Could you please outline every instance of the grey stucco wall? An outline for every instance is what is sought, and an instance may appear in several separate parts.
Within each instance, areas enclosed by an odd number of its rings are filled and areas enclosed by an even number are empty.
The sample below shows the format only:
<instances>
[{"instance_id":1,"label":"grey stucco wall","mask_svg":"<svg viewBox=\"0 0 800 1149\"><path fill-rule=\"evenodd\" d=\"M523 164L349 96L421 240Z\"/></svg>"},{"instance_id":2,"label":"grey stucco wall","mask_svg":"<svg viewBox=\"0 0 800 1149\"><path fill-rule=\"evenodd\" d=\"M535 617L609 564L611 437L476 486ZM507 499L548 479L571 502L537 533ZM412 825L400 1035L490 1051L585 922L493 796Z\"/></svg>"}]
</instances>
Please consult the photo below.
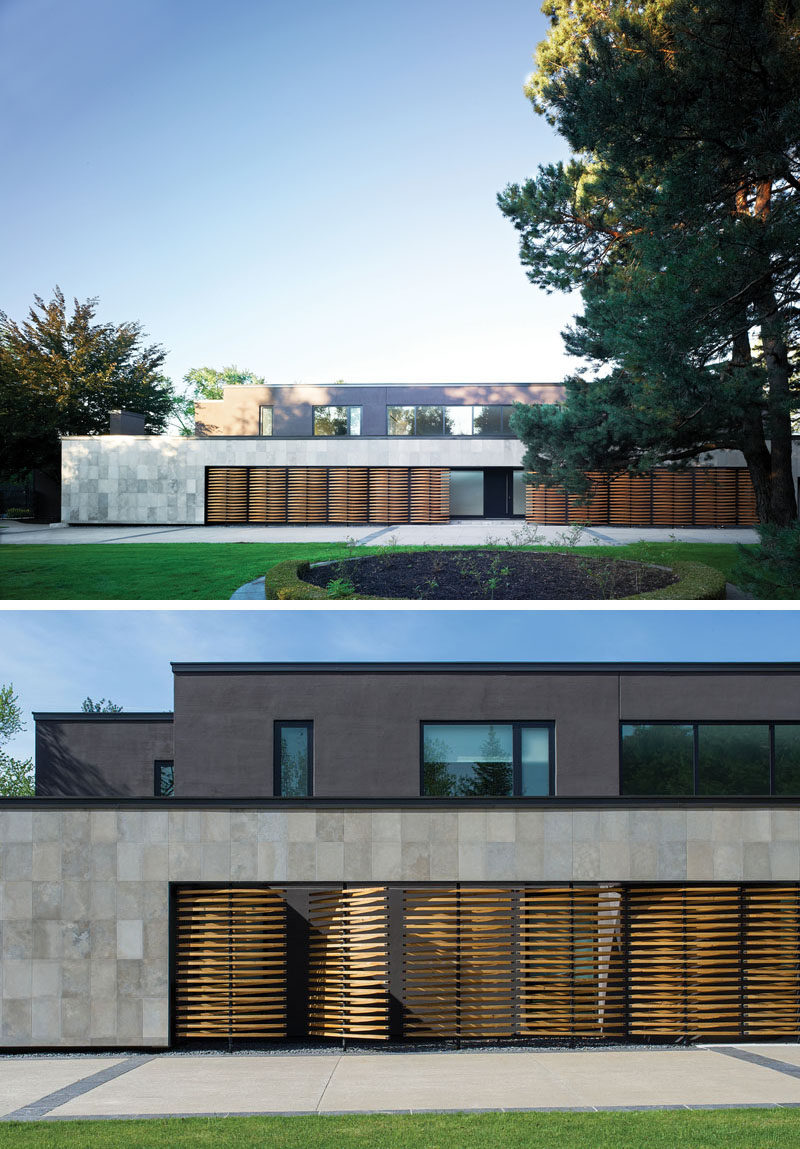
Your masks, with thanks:
<instances>
[{"instance_id":1,"label":"grey stucco wall","mask_svg":"<svg viewBox=\"0 0 800 1149\"><path fill-rule=\"evenodd\" d=\"M238 809L28 808L0 808L0 894L2 898L2 985L0 1042L4 1047L165 1046L169 1043L169 882L428 881L579 881L800 880L800 807L660 809L633 806L547 809Z\"/></svg>"},{"instance_id":2,"label":"grey stucco wall","mask_svg":"<svg viewBox=\"0 0 800 1149\"><path fill-rule=\"evenodd\" d=\"M165 436L121 436L69 437L62 440L62 521L70 523L149 523L202 524L205 520L205 468L209 466L435 466L522 467L523 444L514 439L371 439L367 438L293 439L186 438Z\"/></svg>"}]
</instances>

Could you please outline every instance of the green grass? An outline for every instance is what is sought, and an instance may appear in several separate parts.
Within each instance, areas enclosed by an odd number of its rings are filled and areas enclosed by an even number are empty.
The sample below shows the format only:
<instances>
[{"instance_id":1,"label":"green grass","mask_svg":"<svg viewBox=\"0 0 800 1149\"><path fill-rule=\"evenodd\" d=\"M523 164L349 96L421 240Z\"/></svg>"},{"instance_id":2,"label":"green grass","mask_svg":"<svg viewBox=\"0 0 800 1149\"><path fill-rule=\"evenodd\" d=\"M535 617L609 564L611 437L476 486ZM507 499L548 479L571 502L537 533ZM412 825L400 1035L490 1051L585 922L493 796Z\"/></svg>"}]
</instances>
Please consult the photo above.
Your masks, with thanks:
<instances>
[{"instance_id":1,"label":"green grass","mask_svg":"<svg viewBox=\"0 0 800 1149\"><path fill-rule=\"evenodd\" d=\"M800 1144L800 1112L796 1110L750 1110L495 1114L244 1117L17 1123L0 1126L0 1142L24 1149L123 1149L278 1149L645 1149L792 1149Z\"/></svg>"},{"instance_id":2,"label":"green grass","mask_svg":"<svg viewBox=\"0 0 800 1149\"><path fill-rule=\"evenodd\" d=\"M374 553L381 548L359 548L354 552L344 543L132 543L124 544L24 545L8 544L0 548L0 599L154 599L227 600L237 587L264 574L275 563L289 559L314 561L347 555ZM739 554L736 544L641 543L617 547L580 547L575 551L599 556L605 553L667 563L671 560L702 562L718 568L728 576Z\"/></svg>"}]
</instances>

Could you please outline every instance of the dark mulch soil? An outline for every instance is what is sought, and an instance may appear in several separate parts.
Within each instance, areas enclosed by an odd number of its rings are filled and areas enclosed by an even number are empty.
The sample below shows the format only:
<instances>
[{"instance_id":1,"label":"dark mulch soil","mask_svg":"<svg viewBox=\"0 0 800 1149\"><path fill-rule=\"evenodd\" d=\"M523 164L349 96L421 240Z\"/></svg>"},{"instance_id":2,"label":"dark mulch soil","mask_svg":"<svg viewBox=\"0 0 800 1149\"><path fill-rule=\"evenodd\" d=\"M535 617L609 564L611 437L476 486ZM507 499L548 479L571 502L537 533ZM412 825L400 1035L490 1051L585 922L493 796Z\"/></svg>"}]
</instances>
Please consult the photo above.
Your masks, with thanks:
<instances>
[{"instance_id":1,"label":"dark mulch soil","mask_svg":"<svg viewBox=\"0 0 800 1149\"><path fill-rule=\"evenodd\" d=\"M350 580L356 593L389 598L437 600L452 599L612 599L659 589L678 580L670 569L629 561L560 553L452 550L445 552L424 552L369 556L359 559L313 566L302 579L323 589L336 578Z\"/></svg>"}]
</instances>

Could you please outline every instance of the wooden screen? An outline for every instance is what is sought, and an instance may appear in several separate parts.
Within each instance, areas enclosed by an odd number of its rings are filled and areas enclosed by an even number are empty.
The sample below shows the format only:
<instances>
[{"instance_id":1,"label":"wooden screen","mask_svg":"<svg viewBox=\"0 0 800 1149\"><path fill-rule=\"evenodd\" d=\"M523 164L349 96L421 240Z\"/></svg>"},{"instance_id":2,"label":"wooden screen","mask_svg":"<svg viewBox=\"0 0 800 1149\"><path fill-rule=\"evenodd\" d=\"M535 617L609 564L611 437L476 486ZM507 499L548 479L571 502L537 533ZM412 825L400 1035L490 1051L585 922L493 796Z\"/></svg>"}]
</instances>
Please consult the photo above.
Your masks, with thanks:
<instances>
[{"instance_id":1,"label":"wooden screen","mask_svg":"<svg viewBox=\"0 0 800 1149\"><path fill-rule=\"evenodd\" d=\"M449 522L449 468L412 468L410 472L410 522L415 523Z\"/></svg>"},{"instance_id":2,"label":"wooden screen","mask_svg":"<svg viewBox=\"0 0 800 1149\"><path fill-rule=\"evenodd\" d=\"M536 1037L584 1037L607 1038L622 1036L625 1031L623 941L623 891L620 886L586 887L533 887L522 889L520 896L519 942L519 1033Z\"/></svg>"},{"instance_id":3,"label":"wooden screen","mask_svg":"<svg viewBox=\"0 0 800 1149\"><path fill-rule=\"evenodd\" d=\"M408 468L397 467L377 468L372 466L369 470L369 521L379 523L405 523L409 521L409 477Z\"/></svg>"},{"instance_id":4,"label":"wooden screen","mask_svg":"<svg viewBox=\"0 0 800 1149\"><path fill-rule=\"evenodd\" d=\"M403 996L405 1014L404 1031L407 1036L506 1037L514 1033L513 890L457 887L440 889L408 889L404 896Z\"/></svg>"},{"instance_id":5,"label":"wooden screen","mask_svg":"<svg viewBox=\"0 0 800 1149\"><path fill-rule=\"evenodd\" d=\"M286 911L280 891L266 888L218 887L177 890L176 903L174 1030L178 1039L205 1038L278 1038L286 1035Z\"/></svg>"},{"instance_id":6,"label":"wooden screen","mask_svg":"<svg viewBox=\"0 0 800 1149\"><path fill-rule=\"evenodd\" d=\"M364 523L368 521L368 467L331 467L328 473L328 521L332 523Z\"/></svg>"},{"instance_id":7,"label":"wooden screen","mask_svg":"<svg viewBox=\"0 0 800 1149\"><path fill-rule=\"evenodd\" d=\"M771 1035L797 1036L800 1029L800 892L796 886L767 886L745 887L742 900L743 936L743 977L744 1035L751 1037Z\"/></svg>"},{"instance_id":8,"label":"wooden screen","mask_svg":"<svg viewBox=\"0 0 800 1149\"><path fill-rule=\"evenodd\" d=\"M252 523L285 523L287 518L287 475L285 467L250 467L248 471L248 521Z\"/></svg>"},{"instance_id":9,"label":"wooden screen","mask_svg":"<svg viewBox=\"0 0 800 1149\"><path fill-rule=\"evenodd\" d=\"M309 899L309 1035L316 1036L386 1039L389 1035L388 946L388 898L386 886L312 892Z\"/></svg>"},{"instance_id":10,"label":"wooden screen","mask_svg":"<svg viewBox=\"0 0 800 1149\"><path fill-rule=\"evenodd\" d=\"M620 474L607 481L597 475L587 502L581 504L572 495L568 498L563 487L526 486L526 520L543 524L586 523L597 525L635 526L697 526L754 525L757 520L752 482L746 468L720 467L695 467L680 472L660 468L645 474Z\"/></svg>"},{"instance_id":11,"label":"wooden screen","mask_svg":"<svg viewBox=\"0 0 800 1149\"><path fill-rule=\"evenodd\" d=\"M327 469L322 467L289 467L287 475L287 522L292 523L327 523Z\"/></svg>"},{"instance_id":12,"label":"wooden screen","mask_svg":"<svg viewBox=\"0 0 800 1149\"><path fill-rule=\"evenodd\" d=\"M209 467L207 471L206 496L206 520L210 523L243 523L247 521L247 468L239 467Z\"/></svg>"}]
</instances>

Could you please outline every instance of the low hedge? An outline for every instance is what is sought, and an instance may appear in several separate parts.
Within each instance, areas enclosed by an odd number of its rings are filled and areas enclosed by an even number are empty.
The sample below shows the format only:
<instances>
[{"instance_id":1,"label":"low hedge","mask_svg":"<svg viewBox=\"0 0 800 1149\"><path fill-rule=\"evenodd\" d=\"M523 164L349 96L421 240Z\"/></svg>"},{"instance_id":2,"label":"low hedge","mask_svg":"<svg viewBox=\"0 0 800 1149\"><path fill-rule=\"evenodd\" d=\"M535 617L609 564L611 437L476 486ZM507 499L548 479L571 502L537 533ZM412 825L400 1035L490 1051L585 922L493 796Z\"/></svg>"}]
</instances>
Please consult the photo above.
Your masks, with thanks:
<instances>
[{"instance_id":1,"label":"low hedge","mask_svg":"<svg viewBox=\"0 0 800 1149\"><path fill-rule=\"evenodd\" d=\"M713 600L724 599L726 595L726 577L723 572L706 564L678 561L667 564L678 576L678 581L666 587L653 591L627 596L625 600Z\"/></svg>"},{"instance_id":2,"label":"low hedge","mask_svg":"<svg viewBox=\"0 0 800 1149\"><path fill-rule=\"evenodd\" d=\"M726 577L723 572L705 564L678 561L666 564L678 575L678 581L663 589L633 595L616 601L643 600L701 600L724 599L726 595ZM328 597L326 590L304 581L302 576L309 570L310 564L306 561L287 560L276 564L265 573L265 595L266 599L291 600L319 600L336 601ZM363 599L375 597L354 595L352 599Z\"/></svg>"}]
</instances>

